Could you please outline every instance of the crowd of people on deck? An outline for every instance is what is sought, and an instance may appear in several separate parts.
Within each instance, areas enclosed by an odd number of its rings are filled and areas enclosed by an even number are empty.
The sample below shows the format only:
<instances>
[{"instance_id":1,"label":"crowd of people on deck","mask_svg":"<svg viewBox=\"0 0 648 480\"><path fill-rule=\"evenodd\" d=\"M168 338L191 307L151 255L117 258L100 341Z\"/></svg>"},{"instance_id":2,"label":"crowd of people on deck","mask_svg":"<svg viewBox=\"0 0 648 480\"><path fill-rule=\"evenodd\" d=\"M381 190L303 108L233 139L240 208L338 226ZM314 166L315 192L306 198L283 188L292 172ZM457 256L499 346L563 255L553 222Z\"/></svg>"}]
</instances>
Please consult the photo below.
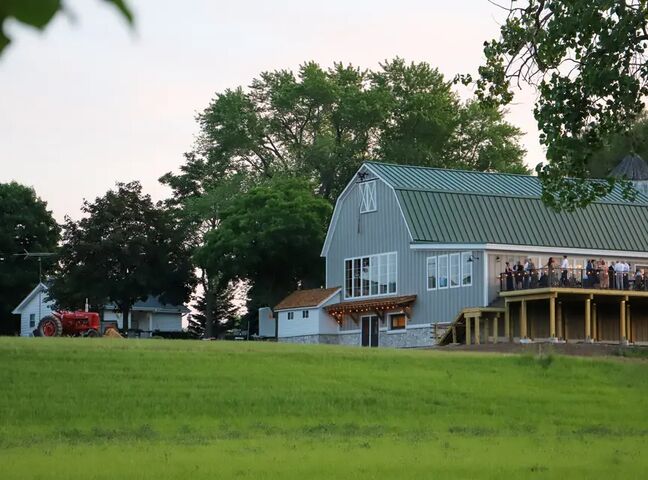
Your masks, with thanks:
<instances>
[{"instance_id":1,"label":"crowd of people on deck","mask_svg":"<svg viewBox=\"0 0 648 480\"><path fill-rule=\"evenodd\" d=\"M507 291L511 290L548 287L573 287L628 290L648 290L648 283L645 278L644 270L638 267L632 273L629 262L623 260L613 261L608 264L604 259L588 259L585 268L571 268L568 257L564 255L560 263L553 257L549 257L547 264L540 267L536 266L530 256L512 266L510 262L506 262L502 286Z\"/></svg>"}]
</instances>

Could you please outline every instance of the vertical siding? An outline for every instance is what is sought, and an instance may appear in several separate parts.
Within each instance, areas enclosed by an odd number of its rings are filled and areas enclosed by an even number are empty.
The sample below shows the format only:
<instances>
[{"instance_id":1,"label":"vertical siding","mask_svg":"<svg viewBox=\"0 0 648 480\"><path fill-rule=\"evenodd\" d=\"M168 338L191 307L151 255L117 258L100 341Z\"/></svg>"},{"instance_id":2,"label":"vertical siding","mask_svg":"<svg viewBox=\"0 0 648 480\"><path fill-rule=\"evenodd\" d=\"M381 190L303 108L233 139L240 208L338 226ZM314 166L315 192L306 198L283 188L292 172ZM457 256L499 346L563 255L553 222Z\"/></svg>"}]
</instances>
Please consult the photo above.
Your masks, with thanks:
<instances>
[{"instance_id":1,"label":"vertical siding","mask_svg":"<svg viewBox=\"0 0 648 480\"><path fill-rule=\"evenodd\" d=\"M40 318L39 315L39 296L37 293L34 297L24 308L21 314L21 321L20 336L31 336L33 330L37 327L40 320L47 315L52 314L53 302L47 302L46 300L47 292L42 292L41 294L42 303L40 311ZM30 314L33 314L35 319L35 326L30 328Z\"/></svg>"},{"instance_id":2,"label":"vertical siding","mask_svg":"<svg viewBox=\"0 0 648 480\"><path fill-rule=\"evenodd\" d=\"M344 258L397 251L397 295L417 294L417 300L413 307L410 325L451 321L462 308L474 306L482 306L484 302L482 252L473 252L478 259L473 264L473 286L431 291L427 291L426 263L429 256L455 252L456 251L414 250L410 249L410 237L393 190L381 181L376 184L377 208L375 212L360 214L359 207L360 203L358 187L354 186L339 206L337 222L333 227L331 241L326 260L327 287L340 286L344 287ZM346 330L358 329L359 325L348 318L341 329ZM344 298L344 288L341 296Z\"/></svg>"},{"instance_id":3,"label":"vertical siding","mask_svg":"<svg viewBox=\"0 0 648 480\"><path fill-rule=\"evenodd\" d=\"M320 324L319 315L319 310L311 308L309 311L309 318L302 318L302 311L303 309L291 310L290 311L294 312L294 318L290 320L288 318L288 311L284 311L278 312L278 337L289 337L307 335L314 335L319 333Z\"/></svg>"}]
</instances>

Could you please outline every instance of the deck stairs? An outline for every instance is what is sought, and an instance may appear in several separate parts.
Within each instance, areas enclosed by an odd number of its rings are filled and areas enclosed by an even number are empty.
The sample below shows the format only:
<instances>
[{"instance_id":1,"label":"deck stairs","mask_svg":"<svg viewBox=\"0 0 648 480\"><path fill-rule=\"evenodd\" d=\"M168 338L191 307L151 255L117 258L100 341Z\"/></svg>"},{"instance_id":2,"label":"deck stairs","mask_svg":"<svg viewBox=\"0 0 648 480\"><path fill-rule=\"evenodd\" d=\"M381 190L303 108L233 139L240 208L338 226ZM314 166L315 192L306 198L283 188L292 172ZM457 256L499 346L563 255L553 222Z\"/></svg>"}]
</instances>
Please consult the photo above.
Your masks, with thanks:
<instances>
[{"instance_id":1,"label":"deck stairs","mask_svg":"<svg viewBox=\"0 0 648 480\"><path fill-rule=\"evenodd\" d=\"M433 339L438 346L446 346L456 344L466 344L466 319L478 315L484 319L491 320L497 315L504 315L504 308L492 305L487 307L475 307L465 308L461 310L452 322L448 323L439 323L440 327L437 329L433 327Z\"/></svg>"}]
</instances>

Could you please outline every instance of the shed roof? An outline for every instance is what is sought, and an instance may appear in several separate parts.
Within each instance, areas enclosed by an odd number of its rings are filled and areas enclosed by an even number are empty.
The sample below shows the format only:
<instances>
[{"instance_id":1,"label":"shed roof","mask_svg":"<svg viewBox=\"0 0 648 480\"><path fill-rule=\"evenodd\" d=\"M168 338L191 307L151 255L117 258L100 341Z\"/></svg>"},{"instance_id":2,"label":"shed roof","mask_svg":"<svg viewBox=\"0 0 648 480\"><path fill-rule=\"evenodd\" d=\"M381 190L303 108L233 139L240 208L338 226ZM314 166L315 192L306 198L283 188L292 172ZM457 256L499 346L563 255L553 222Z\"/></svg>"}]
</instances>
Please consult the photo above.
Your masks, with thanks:
<instances>
[{"instance_id":1,"label":"shed roof","mask_svg":"<svg viewBox=\"0 0 648 480\"><path fill-rule=\"evenodd\" d=\"M325 288L327 289L321 288L317 289L299 290L293 292L276 305L274 309L277 310L283 310L297 308L314 307L318 306L331 297L340 290L340 287Z\"/></svg>"},{"instance_id":2,"label":"shed roof","mask_svg":"<svg viewBox=\"0 0 648 480\"><path fill-rule=\"evenodd\" d=\"M631 154L624 157L620 163L611 171L610 175L615 177L624 178L634 181L648 180L648 165L639 155Z\"/></svg>"},{"instance_id":3,"label":"shed roof","mask_svg":"<svg viewBox=\"0 0 648 480\"><path fill-rule=\"evenodd\" d=\"M541 186L537 177L520 175L489 173L394 165L369 162L368 168L393 187L407 223L414 243L471 244L490 244L628 251L648 251L648 197L641 195L635 203L623 198L619 189L607 197L575 212L556 212L545 205L540 198Z\"/></svg>"}]
</instances>

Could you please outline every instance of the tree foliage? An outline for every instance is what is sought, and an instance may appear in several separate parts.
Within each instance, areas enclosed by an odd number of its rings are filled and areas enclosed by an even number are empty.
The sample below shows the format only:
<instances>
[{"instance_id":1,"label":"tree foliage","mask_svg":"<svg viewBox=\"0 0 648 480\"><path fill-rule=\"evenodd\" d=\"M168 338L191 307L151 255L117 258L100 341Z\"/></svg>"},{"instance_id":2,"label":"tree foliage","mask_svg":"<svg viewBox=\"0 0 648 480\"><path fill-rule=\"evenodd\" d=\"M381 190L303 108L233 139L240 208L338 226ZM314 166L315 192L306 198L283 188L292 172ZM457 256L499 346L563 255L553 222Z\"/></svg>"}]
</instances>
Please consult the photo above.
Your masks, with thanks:
<instances>
[{"instance_id":1,"label":"tree foliage","mask_svg":"<svg viewBox=\"0 0 648 480\"><path fill-rule=\"evenodd\" d=\"M56 14L62 11L68 10L63 0L0 0L0 56L5 48L11 41L4 30L4 24L7 19L13 19L23 24L42 30L49 24ZM112 4L131 25L133 22L133 15L125 0L103 0L103 3Z\"/></svg>"},{"instance_id":2,"label":"tree foliage","mask_svg":"<svg viewBox=\"0 0 648 480\"><path fill-rule=\"evenodd\" d=\"M235 290L232 284L228 284L216 290L213 294L213 299L211 303L211 315L208 317L215 320L213 328L209 335L215 337L234 327L239 317L238 313L238 309L235 303ZM196 297L193 306L197 312L191 315L188 324L188 331L198 337L207 336L206 328L206 324L208 316L206 312L208 308L205 293Z\"/></svg>"},{"instance_id":3,"label":"tree foliage","mask_svg":"<svg viewBox=\"0 0 648 480\"><path fill-rule=\"evenodd\" d=\"M14 182L9 183L0 183L0 334L14 334L20 327L10 313L39 282L39 266L36 260L18 256L24 252L54 252L59 238L59 228L45 202L38 198L34 190ZM51 258L43 258L43 269L45 274L50 270L52 263Z\"/></svg>"},{"instance_id":4,"label":"tree foliage","mask_svg":"<svg viewBox=\"0 0 648 480\"><path fill-rule=\"evenodd\" d=\"M313 61L302 65L297 73L285 70L265 72L252 82L249 89L237 88L218 93L209 106L198 117L200 132L194 151L188 156L183 175L216 178L236 172L258 178L266 178L278 173L289 173L314 181L319 195L333 202L362 162L369 159L390 162L454 168L485 168L500 171L524 171L523 158L524 152L519 143L520 130L504 121L502 111L492 106L461 102L450 84L438 70L425 63L407 63L398 57L381 65L376 71L362 70L351 65L336 64L327 71ZM479 145L466 133L479 125ZM479 161L466 153L479 151ZM482 148L489 143L496 148Z\"/></svg>"},{"instance_id":5,"label":"tree foliage","mask_svg":"<svg viewBox=\"0 0 648 480\"><path fill-rule=\"evenodd\" d=\"M85 201L82 208L84 218L76 222L66 218L59 262L59 271L49 291L60 307L77 308L82 307L86 297L96 307L115 302L121 312L124 320L123 328L127 330L130 309L137 300L144 300L150 295L158 295L164 303L181 303L187 300L195 283L189 249L185 241L184 233L172 216L160 206L154 204L149 196L142 193L141 185L137 182L117 184L115 188L93 202Z\"/></svg>"},{"instance_id":6,"label":"tree foliage","mask_svg":"<svg viewBox=\"0 0 648 480\"><path fill-rule=\"evenodd\" d=\"M198 263L221 272L225 280L247 280L252 284L249 293L251 300L248 304L249 313L254 314L259 306L276 304L285 294L301 285L305 288L322 286L323 263L319 255L319 250L323 242L331 209L329 202L315 195L311 185L303 180L278 176L237 195L223 212L219 226L206 236L206 242L197 255Z\"/></svg>"},{"instance_id":7,"label":"tree foliage","mask_svg":"<svg viewBox=\"0 0 648 480\"><path fill-rule=\"evenodd\" d=\"M554 208L573 210L609 193L614 186L614 179L603 182L588 181L592 156L600 150L607 139L626 130L644 107L642 98L648 93L648 65L646 61L648 4L642 0L527 0L510 2L510 7L504 7L508 16L501 28L501 38L485 43L486 64L480 68L480 77L477 84L480 95L494 104L506 104L513 99L513 86L528 84L534 85L539 93L534 112L540 132L540 141L546 147L548 163L535 167L544 186L544 201ZM633 193L627 182L624 186L627 197Z\"/></svg>"}]
</instances>

